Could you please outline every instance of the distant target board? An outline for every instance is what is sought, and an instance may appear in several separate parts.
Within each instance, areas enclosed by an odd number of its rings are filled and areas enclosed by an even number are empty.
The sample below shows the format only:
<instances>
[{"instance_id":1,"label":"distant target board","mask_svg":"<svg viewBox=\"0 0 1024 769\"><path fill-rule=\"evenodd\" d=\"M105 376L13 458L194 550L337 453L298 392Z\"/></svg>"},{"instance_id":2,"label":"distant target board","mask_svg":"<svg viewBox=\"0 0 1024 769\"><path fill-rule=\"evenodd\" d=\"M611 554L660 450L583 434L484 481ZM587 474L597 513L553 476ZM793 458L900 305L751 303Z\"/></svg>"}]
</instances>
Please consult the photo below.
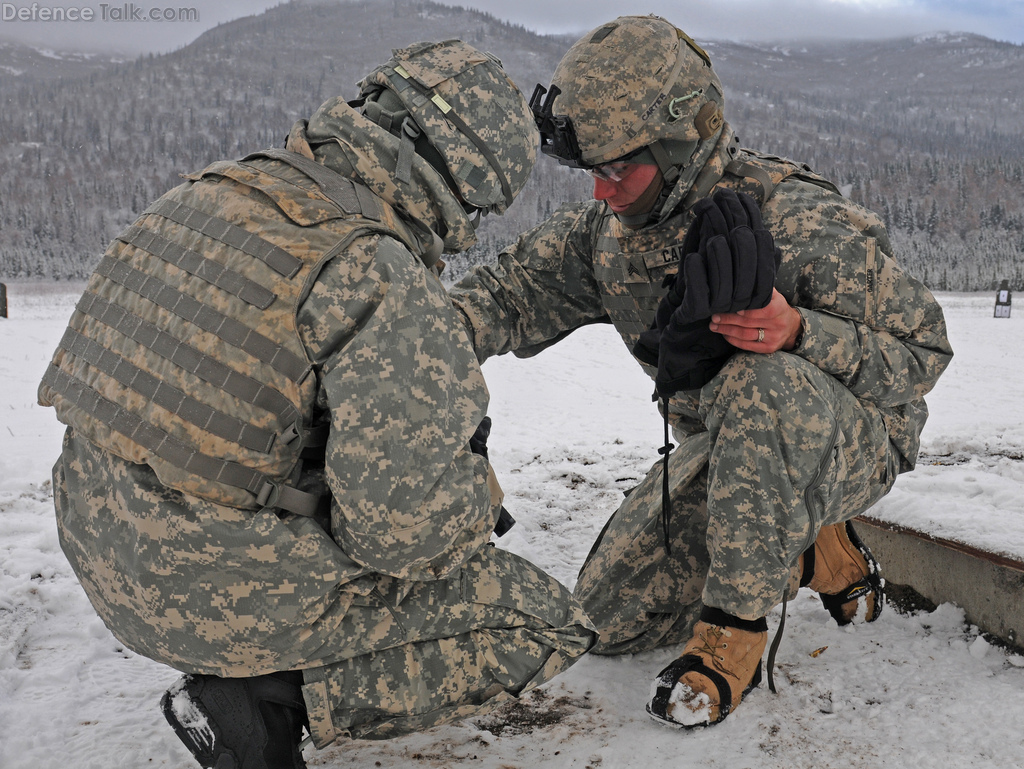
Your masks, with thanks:
<instances>
[{"instance_id":1,"label":"distant target board","mask_svg":"<svg viewBox=\"0 0 1024 769\"><path fill-rule=\"evenodd\" d=\"M994 313L994 317L999 318L1009 318L1011 311L1012 293L1009 287L1008 281L1003 280L997 292Z\"/></svg>"}]
</instances>

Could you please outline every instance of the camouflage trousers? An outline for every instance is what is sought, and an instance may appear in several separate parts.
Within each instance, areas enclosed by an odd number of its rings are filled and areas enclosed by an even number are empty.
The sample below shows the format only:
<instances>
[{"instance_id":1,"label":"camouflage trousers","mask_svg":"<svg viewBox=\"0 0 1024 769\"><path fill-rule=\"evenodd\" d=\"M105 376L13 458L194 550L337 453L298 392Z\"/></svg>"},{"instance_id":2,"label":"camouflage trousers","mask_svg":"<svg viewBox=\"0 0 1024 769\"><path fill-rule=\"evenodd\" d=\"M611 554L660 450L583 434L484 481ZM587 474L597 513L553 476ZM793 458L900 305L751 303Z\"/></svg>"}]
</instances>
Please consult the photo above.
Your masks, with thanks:
<instances>
[{"instance_id":1,"label":"camouflage trousers","mask_svg":"<svg viewBox=\"0 0 1024 769\"><path fill-rule=\"evenodd\" d=\"M454 579L419 583L381 578L377 589L351 606L346 623L351 625L351 657L304 670L304 696L308 707L312 733L318 747L342 738L385 739L478 715L546 681L571 666L597 640L593 628L572 596L557 582L529 562L500 549L488 547L476 555Z\"/></svg>"},{"instance_id":2,"label":"camouflage trousers","mask_svg":"<svg viewBox=\"0 0 1024 769\"><path fill-rule=\"evenodd\" d=\"M278 670L302 670L313 739L319 748L343 738L388 738L476 715L544 682L570 666L589 649L597 637L577 602L561 584L525 559L493 547L485 547L449 579L418 583L371 573L349 559L314 521L303 517L247 512L205 502L162 486L148 467L127 463L69 432L54 471L55 508L61 545L99 616L127 648L185 672L245 678Z\"/></svg>"},{"instance_id":3,"label":"camouflage trousers","mask_svg":"<svg viewBox=\"0 0 1024 769\"><path fill-rule=\"evenodd\" d=\"M681 445L672 452L669 463L671 514L667 527L671 553L666 550L662 516L663 465L659 461L610 518L582 568L574 593L601 634L594 654L633 653L689 640L704 604L749 620L763 617L783 599L800 555L813 543L821 527L850 519L868 508L889 491L898 471L899 454L890 441L878 408L857 399L834 378L798 356L781 352L772 354L737 353L701 392L699 413L707 431L677 438Z\"/></svg>"}]
</instances>

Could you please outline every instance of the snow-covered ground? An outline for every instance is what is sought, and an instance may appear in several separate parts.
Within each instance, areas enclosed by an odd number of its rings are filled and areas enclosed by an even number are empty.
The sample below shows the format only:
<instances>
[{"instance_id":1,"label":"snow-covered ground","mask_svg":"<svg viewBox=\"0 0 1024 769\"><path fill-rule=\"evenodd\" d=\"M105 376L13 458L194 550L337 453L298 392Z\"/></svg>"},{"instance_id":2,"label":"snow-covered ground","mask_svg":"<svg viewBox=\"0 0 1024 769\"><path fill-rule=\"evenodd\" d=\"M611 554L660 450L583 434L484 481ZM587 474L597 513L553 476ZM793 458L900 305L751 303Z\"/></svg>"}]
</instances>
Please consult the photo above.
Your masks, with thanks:
<instances>
[{"instance_id":1,"label":"snow-covered ground","mask_svg":"<svg viewBox=\"0 0 1024 769\"><path fill-rule=\"evenodd\" d=\"M512 711L390 742L346 744L306 755L311 767L479 767L483 769L666 767L873 769L877 767L1024 767L1024 658L991 645L949 604L932 613L904 617L888 608L873 625L839 629L807 590L791 606L777 665L778 695L760 687L722 725L694 732L680 732L652 722L642 711L653 676L679 652L674 648L626 658L586 658L560 678L522 699ZM35 405L35 388L78 293L17 285L9 287L11 317L0 325L0 769L37 769L195 766L161 718L157 698L178 674L122 648L95 615L60 551L53 521L49 471L62 433L51 412ZM662 426L648 397L651 387L609 327L590 327L534 359L500 358L484 365L492 393L490 454L518 524L501 545L533 559L570 586L596 534L622 497L656 459ZM994 296L943 294L956 358L931 397L922 461L873 512L874 516L1024 560L1024 307L1011 319L992 319Z\"/></svg>"}]
</instances>

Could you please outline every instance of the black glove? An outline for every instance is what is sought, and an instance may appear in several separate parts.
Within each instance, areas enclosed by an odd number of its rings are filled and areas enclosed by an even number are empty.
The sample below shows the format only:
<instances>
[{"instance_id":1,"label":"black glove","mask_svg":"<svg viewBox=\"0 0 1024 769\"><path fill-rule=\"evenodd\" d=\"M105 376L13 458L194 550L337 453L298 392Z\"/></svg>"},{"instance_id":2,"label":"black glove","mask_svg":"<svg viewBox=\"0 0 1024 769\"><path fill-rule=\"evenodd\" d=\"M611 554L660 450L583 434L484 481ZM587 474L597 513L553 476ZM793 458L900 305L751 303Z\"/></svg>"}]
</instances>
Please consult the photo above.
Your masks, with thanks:
<instances>
[{"instance_id":1,"label":"black glove","mask_svg":"<svg viewBox=\"0 0 1024 769\"><path fill-rule=\"evenodd\" d=\"M488 458L487 443L491 429L492 421L489 416L485 416L469 441L470 448L473 453L481 455L485 458Z\"/></svg>"},{"instance_id":2,"label":"black glove","mask_svg":"<svg viewBox=\"0 0 1024 769\"><path fill-rule=\"evenodd\" d=\"M756 202L748 195L725 189L718 192L710 199L703 199L694 206L695 218L685 236L679 271L665 280L669 290L660 302L652 328L641 334L633 352L638 359L658 368L656 383L659 394L668 397L679 390L700 388L714 376L735 349L723 337L707 328L712 314L765 307L771 299L779 253L769 232L764 228Z\"/></svg>"},{"instance_id":3,"label":"black glove","mask_svg":"<svg viewBox=\"0 0 1024 769\"><path fill-rule=\"evenodd\" d=\"M714 377L736 349L721 335L708 329L709 319L704 319L689 323L679 323L673 314L666 328L661 330L653 329L643 332L633 352L636 357L658 369L655 381L657 392L664 397L669 397L679 390L699 389ZM649 352L650 346L655 338L658 344L658 352L652 357Z\"/></svg>"},{"instance_id":4,"label":"black glove","mask_svg":"<svg viewBox=\"0 0 1024 769\"><path fill-rule=\"evenodd\" d=\"M717 313L733 313L740 310L764 308L771 299L780 252L775 246L771 233L764 228L758 204L747 194L724 189L715 193L711 199L701 199L694 207L695 219L684 239L681 265L670 292L679 309L680 320L692 321L705 318Z\"/></svg>"},{"instance_id":5,"label":"black glove","mask_svg":"<svg viewBox=\"0 0 1024 769\"><path fill-rule=\"evenodd\" d=\"M492 422L489 416L485 416L469 441L470 448L473 453L481 455L486 459L488 458L487 442L491 430ZM495 524L494 529L496 536L501 537L515 525L515 520L505 508L501 506L498 519Z\"/></svg>"}]
</instances>

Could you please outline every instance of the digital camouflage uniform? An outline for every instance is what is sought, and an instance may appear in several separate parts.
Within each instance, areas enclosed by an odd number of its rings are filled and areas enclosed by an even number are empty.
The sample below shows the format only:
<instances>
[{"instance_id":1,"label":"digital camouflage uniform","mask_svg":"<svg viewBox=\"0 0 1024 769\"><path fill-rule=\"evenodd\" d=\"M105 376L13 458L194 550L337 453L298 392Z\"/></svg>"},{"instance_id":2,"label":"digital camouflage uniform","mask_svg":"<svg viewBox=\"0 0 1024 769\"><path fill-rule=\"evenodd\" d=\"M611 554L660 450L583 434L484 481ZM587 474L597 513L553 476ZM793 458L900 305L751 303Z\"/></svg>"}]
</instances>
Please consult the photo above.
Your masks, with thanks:
<instances>
[{"instance_id":1,"label":"digital camouflage uniform","mask_svg":"<svg viewBox=\"0 0 1024 769\"><path fill-rule=\"evenodd\" d=\"M803 339L793 351L759 354L737 351L712 381L698 391L680 392L668 402L677 446L669 460L671 511L668 555L662 533L662 466L659 461L610 518L581 571L575 593L601 633L596 653L631 653L689 639L704 604L748 621L763 617L782 599L798 559L823 526L847 520L867 509L889 490L897 474L913 468L927 411L923 399L952 357L941 309L929 291L897 265L885 228L875 215L838 194L834 186L798 165L740 149L727 123L715 128L698 165L675 183L665 204L666 215L638 230L625 229L603 201L566 206L504 251L495 265L476 268L451 291L468 327L479 359L511 351L521 356L532 355L584 324L611 321L631 351L640 333L650 327L664 289L662 279L676 270L693 205L721 186L745 191L761 202L763 221L783 254L775 286L802 315ZM592 130L600 130L604 114L599 103L588 122ZM615 147L594 163L614 159Z\"/></svg>"},{"instance_id":2,"label":"digital camouflage uniform","mask_svg":"<svg viewBox=\"0 0 1024 769\"><path fill-rule=\"evenodd\" d=\"M339 98L292 128L287 148L213 164L161 198L112 243L86 290L40 389L40 400L70 425L53 475L60 541L97 612L128 648L188 673L241 678L301 668L312 737L319 747L343 737L386 738L462 718L540 684L572 664L594 642L592 628L567 590L535 565L488 544L503 496L485 457L470 450L469 440L485 415L488 395L473 348L431 264L443 248L453 252L473 244L473 225L438 171ZM485 170L487 163L452 140L448 161L467 196L500 213L516 191ZM407 68L396 82L412 88L417 66L444 73L451 50L466 58L458 41L437 49L397 51ZM472 106L483 141L497 143L515 106L485 99ZM536 155L532 144L520 155L497 155L524 182ZM455 100L442 77L422 85ZM394 61L367 79L396 77ZM470 64L488 60L470 48Z\"/></svg>"}]
</instances>

